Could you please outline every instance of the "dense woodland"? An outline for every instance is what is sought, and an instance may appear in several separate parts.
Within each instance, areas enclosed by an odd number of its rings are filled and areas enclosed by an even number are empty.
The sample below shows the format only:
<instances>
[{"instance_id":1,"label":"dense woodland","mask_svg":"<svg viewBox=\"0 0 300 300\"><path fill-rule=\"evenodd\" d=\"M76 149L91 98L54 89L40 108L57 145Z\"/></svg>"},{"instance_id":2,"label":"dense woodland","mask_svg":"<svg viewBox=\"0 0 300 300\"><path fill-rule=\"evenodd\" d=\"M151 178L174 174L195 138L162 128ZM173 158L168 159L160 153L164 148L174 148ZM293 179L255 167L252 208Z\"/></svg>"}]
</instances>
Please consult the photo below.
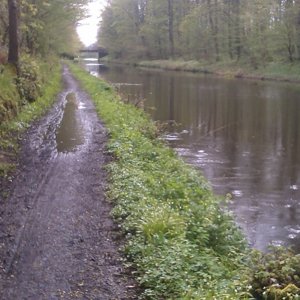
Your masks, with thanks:
<instances>
[{"instance_id":1,"label":"dense woodland","mask_svg":"<svg viewBox=\"0 0 300 300\"><path fill-rule=\"evenodd\" d=\"M101 45L105 46L113 57L119 59L129 58L134 59L171 59L182 58L186 60L194 60L214 62L231 61L236 61L249 64L254 68L272 61L289 62L294 62L300 59L300 0L160 0L110 0L102 15L101 31L99 33L99 38Z\"/></svg>"},{"instance_id":2,"label":"dense woodland","mask_svg":"<svg viewBox=\"0 0 300 300\"><path fill-rule=\"evenodd\" d=\"M38 55L44 57L53 54L75 51L79 45L79 40L76 31L76 25L79 20L83 18L85 5L89 0L53 0L49 1L45 0L20 0L16 1L8 0L0 0L0 59L4 60L7 54L9 37L9 16L8 12L9 5L17 5L17 15L18 37L20 52L29 54L34 56Z\"/></svg>"}]
</instances>

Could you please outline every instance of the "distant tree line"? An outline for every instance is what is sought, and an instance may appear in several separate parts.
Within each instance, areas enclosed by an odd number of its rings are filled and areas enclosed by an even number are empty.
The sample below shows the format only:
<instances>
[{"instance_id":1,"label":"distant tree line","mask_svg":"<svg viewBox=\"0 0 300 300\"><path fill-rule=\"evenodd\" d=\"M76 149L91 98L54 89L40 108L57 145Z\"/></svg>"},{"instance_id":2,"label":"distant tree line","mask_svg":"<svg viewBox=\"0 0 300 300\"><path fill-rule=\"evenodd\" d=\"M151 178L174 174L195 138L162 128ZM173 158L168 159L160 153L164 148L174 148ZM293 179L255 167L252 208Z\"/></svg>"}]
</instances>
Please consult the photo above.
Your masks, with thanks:
<instances>
[{"instance_id":1,"label":"distant tree line","mask_svg":"<svg viewBox=\"0 0 300 300\"><path fill-rule=\"evenodd\" d=\"M9 45L15 51L17 46L22 53L27 53L33 56L46 56L52 53L74 52L79 45L79 40L76 31L76 25L80 19L84 16L84 8L89 0L0 0L0 63L4 61L8 51L10 37L17 32L17 39L18 45ZM15 16L11 14L15 12Z\"/></svg>"},{"instance_id":2,"label":"distant tree line","mask_svg":"<svg viewBox=\"0 0 300 300\"><path fill-rule=\"evenodd\" d=\"M276 60L293 62L300 59L300 0L151 0L110 0L102 15L102 21L99 33L99 42L106 47L114 58L157 59L183 58L189 60L204 60L213 62L224 61L244 61L250 63L253 67Z\"/></svg>"}]
</instances>

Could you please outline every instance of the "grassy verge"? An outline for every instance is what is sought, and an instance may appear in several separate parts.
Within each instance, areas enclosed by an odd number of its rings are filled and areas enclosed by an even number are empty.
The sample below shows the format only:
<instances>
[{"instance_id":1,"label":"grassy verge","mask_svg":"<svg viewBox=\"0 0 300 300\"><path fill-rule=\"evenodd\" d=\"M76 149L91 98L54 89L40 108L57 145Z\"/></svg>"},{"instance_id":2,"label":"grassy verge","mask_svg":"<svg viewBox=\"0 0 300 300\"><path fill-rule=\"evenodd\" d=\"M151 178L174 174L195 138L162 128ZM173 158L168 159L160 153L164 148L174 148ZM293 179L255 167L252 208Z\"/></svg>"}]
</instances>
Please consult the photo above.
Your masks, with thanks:
<instances>
[{"instance_id":1,"label":"grassy verge","mask_svg":"<svg viewBox=\"0 0 300 300\"><path fill-rule=\"evenodd\" d=\"M61 88L61 78L60 67L56 59L53 62L41 63L35 66L39 73L40 78L38 87L40 96L37 96L34 102L30 103L20 96L16 83L16 79L15 72L7 65L0 76L0 85L1 89L0 102L0 113L1 117L0 130L0 177L8 177L11 171L15 168L16 156L18 149L18 142L20 134L28 127L32 121L40 117L51 105L55 101L55 96ZM22 86L27 93L33 91L32 85L29 80L22 82ZM27 86L31 87L26 89Z\"/></svg>"},{"instance_id":2,"label":"grassy verge","mask_svg":"<svg viewBox=\"0 0 300 300\"><path fill-rule=\"evenodd\" d=\"M259 67L258 69L251 68L248 64L244 64L233 62L221 62L212 64L208 64L207 62L192 61L174 60L156 60L152 61L143 61L134 64L140 67L155 68L177 71L183 71L205 73L231 78L245 78L267 80L272 80L296 82L300 82L300 68L299 63L271 63L267 65Z\"/></svg>"},{"instance_id":3,"label":"grassy verge","mask_svg":"<svg viewBox=\"0 0 300 300\"><path fill-rule=\"evenodd\" d=\"M245 276L247 247L241 234L234 224L230 215L219 208L219 201L213 194L207 182L199 173L179 159L174 152L157 139L157 132L153 122L140 110L130 105L124 104L109 86L72 65L72 70L80 80L95 102L98 112L110 132L108 150L115 159L109 166L110 176L109 196L115 204L113 215L122 225L127 241L125 250L128 259L127 263L132 263L137 271L136 276L144 289L142 298L147 299L243 299L248 297L247 286L247 276Z\"/></svg>"}]
</instances>

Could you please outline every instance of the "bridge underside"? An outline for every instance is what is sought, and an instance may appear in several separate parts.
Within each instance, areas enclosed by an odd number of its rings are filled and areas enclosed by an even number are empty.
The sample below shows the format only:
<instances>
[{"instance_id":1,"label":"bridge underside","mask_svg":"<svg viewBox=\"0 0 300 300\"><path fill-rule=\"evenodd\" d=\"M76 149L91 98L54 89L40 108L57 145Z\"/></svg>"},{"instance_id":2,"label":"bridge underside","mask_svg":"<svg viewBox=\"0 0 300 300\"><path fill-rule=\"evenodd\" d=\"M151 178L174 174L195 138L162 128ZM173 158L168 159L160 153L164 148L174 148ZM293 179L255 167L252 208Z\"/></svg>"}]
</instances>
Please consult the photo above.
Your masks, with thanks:
<instances>
[{"instance_id":1,"label":"bridge underside","mask_svg":"<svg viewBox=\"0 0 300 300\"><path fill-rule=\"evenodd\" d=\"M101 58L106 56L107 54L108 56L108 53L106 49L102 48L97 48L99 49L84 49L80 50L80 53L98 53L98 60L102 59Z\"/></svg>"}]
</instances>

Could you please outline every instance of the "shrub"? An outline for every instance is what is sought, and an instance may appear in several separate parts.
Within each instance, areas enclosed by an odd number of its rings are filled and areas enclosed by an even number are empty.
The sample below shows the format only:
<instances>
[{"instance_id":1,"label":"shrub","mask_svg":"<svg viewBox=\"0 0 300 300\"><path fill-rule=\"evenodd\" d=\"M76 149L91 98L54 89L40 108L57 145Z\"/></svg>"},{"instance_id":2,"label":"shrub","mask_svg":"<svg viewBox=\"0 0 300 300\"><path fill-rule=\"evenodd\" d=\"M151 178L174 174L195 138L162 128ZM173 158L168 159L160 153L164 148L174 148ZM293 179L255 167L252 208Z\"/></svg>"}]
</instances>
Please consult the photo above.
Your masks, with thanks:
<instances>
[{"instance_id":1,"label":"shrub","mask_svg":"<svg viewBox=\"0 0 300 300\"><path fill-rule=\"evenodd\" d=\"M20 61L19 66L18 76L16 80L19 93L23 101L23 104L26 104L26 102L34 102L41 94L41 81L39 73L39 66L37 62L28 56L23 56Z\"/></svg>"}]
</instances>

